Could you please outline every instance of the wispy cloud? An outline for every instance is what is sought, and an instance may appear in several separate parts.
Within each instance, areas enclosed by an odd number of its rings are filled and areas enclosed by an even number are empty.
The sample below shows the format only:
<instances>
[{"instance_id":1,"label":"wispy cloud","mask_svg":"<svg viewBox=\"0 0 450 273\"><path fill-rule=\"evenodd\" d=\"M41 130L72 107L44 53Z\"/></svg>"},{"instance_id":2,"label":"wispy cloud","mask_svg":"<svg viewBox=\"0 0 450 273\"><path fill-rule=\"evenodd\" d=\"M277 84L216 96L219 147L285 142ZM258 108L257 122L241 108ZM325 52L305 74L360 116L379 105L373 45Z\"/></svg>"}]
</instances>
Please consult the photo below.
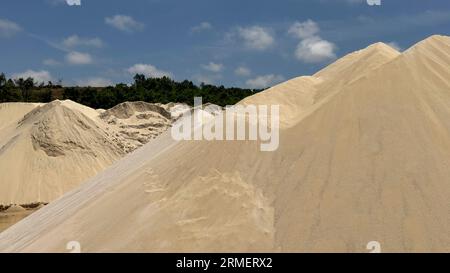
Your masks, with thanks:
<instances>
[{"instance_id":1,"label":"wispy cloud","mask_svg":"<svg viewBox=\"0 0 450 273\"><path fill-rule=\"evenodd\" d=\"M49 71L44 70L38 71L33 70L29 69L31 70L26 70L25 72L17 73L13 74L12 77L14 79L22 78L25 79L29 78L33 78L36 83L40 83L44 82L45 83L53 80L53 78Z\"/></svg>"},{"instance_id":2,"label":"wispy cloud","mask_svg":"<svg viewBox=\"0 0 450 273\"><path fill-rule=\"evenodd\" d=\"M203 22L191 28L191 32L196 33L206 31L213 29L213 27L211 23L207 22Z\"/></svg>"},{"instance_id":3,"label":"wispy cloud","mask_svg":"<svg viewBox=\"0 0 450 273\"><path fill-rule=\"evenodd\" d=\"M66 55L66 60L69 64L74 65L87 65L93 63L93 60L90 54L86 53L85 53L74 51L70 52Z\"/></svg>"},{"instance_id":4,"label":"wispy cloud","mask_svg":"<svg viewBox=\"0 0 450 273\"><path fill-rule=\"evenodd\" d=\"M105 18L105 23L121 31L128 32L142 31L143 30L145 26L144 24L139 22L132 17L127 15L116 15L114 16Z\"/></svg>"},{"instance_id":5,"label":"wispy cloud","mask_svg":"<svg viewBox=\"0 0 450 273\"><path fill-rule=\"evenodd\" d=\"M281 82L284 81L284 77L280 75L269 74L269 75L258 76L252 79L247 80L246 83L248 87L258 89L266 88L272 86Z\"/></svg>"},{"instance_id":6,"label":"wispy cloud","mask_svg":"<svg viewBox=\"0 0 450 273\"><path fill-rule=\"evenodd\" d=\"M252 72L251 71L249 68L243 66L239 66L241 67L236 68L234 72L236 76L246 77L250 76Z\"/></svg>"},{"instance_id":7,"label":"wispy cloud","mask_svg":"<svg viewBox=\"0 0 450 273\"><path fill-rule=\"evenodd\" d=\"M61 64L60 62L54 59L50 58L49 59L45 59L43 62L44 65L49 66L57 66Z\"/></svg>"},{"instance_id":8,"label":"wispy cloud","mask_svg":"<svg viewBox=\"0 0 450 273\"><path fill-rule=\"evenodd\" d=\"M1 19L0 17L0 38L7 38L11 37L21 31L22 29L18 24L12 21L5 19Z\"/></svg>"},{"instance_id":9,"label":"wispy cloud","mask_svg":"<svg viewBox=\"0 0 450 273\"><path fill-rule=\"evenodd\" d=\"M211 63L205 64L207 65L202 65L202 68L208 71L216 73L220 72L224 70L224 65L219 63L209 62Z\"/></svg>"},{"instance_id":10,"label":"wispy cloud","mask_svg":"<svg viewBox=\"0 0 450 273\"><path fill-rule=\"evenodd\" d=\"M99 38L98 37L92 38L87 38L81 37L77 35L71 35L63 40L62 45L68 48L83 47L93 47L100 48L104 46L104 42Z\"/></svg>"}]
</instances>

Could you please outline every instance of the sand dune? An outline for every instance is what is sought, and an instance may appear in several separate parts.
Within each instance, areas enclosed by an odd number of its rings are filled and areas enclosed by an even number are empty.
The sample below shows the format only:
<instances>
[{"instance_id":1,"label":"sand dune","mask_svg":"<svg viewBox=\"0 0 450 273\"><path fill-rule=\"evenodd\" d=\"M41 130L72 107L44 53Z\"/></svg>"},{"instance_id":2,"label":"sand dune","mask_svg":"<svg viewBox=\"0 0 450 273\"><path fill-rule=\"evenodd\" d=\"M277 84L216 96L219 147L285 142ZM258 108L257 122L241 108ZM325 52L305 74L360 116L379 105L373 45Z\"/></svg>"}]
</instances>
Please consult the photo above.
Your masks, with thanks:
<instances>
[{"instance_id":1,"label":"sand dune","mask_svg":"<svg viewBox=\"0 0 450 273\"><path fill-rule=\"evenodd\" d=\"M79 241L84 252L130 252L139 251L158 252L181 251L187 252L210 251L225 252L270 251L293 252L365 252L368 241L380 241L383 252L450 252L450 246L450 91L450 37L433 36L401 54L380 43L345 57L311 77L298 78L248 99L241 103L281 103L284 123L280 133L280 148L275 152L260 152L258 143L243 141L219 141L175 142L167 133L121 160L94 178L0 235L0 252L64 252L67 241Z\"/></svg>"}]
</instances>

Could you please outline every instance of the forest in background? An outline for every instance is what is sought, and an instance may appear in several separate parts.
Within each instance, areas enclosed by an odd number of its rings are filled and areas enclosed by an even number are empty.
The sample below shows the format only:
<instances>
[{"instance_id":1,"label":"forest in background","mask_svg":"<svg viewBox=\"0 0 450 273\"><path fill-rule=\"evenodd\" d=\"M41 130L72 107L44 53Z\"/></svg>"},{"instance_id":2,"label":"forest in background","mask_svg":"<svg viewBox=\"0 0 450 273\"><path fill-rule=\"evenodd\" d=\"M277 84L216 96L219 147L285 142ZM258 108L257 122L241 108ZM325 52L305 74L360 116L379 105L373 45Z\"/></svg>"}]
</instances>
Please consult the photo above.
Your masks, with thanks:
<instances>
[{"instance_id":1,"label":"forest in background","mask_svg":"<svg viewBox=\"0 0 450 273\"><path fill-rule=\"evenodd\" d=\"M116 105L126 101L143 101L153 103L167 103L171 102L180 103L185 103L191 105L194 103L194 97L202 97L204 103L210 103L222 106L233 105L245 98L263 90L237 88L233 87L229 88L207 84L196 85L191 81L186 80L179 82L173 80L167 77L157 78L149 78L139 74L135 75L133 84L129 85L121 83L114 86L102 87L68 87L50 82L46 83L38 83L32 78L7 79L3 72L0 76L0 102L49 102L57 99L64 100L68 99L96 109L108 109Z\"/></svg>"}]
</instances>

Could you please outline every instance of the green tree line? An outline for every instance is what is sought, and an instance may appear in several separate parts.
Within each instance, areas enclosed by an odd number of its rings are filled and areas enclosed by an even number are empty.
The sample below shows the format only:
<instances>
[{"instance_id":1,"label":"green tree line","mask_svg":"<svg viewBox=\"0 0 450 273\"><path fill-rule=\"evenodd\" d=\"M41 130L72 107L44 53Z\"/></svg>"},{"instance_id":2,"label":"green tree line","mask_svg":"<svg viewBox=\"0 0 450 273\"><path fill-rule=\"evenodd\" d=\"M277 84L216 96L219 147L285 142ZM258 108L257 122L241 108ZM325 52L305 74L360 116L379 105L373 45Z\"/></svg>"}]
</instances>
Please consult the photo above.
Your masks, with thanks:
<instances>
[{"instance_id":1,"label":"green tree line","mask_svg":"<svg viewBox=\"0 0 450 273\"><path fill-rule=\"evenodd\" d=\"M229 88L207 84L196 85L191 81L186 80L179 82L173 80L167 77L159 78L151 78L139 74L135 75L133 84L129 85L121 83L114 86L102 87L67 87L50 82L46 83L37 83L33 78L21 79L7 79L3 72L0 76L0 102L49 102L56 99L69 99L93 108L100 108L107 109L126 101L142 101L154 103L169 103L169 102L193 104L195 97L203 97L203 103L213 103L221 106L232 105L249 96L261 91L261 90L237 88L233 87Z\"/></svg>"}]
</instances>

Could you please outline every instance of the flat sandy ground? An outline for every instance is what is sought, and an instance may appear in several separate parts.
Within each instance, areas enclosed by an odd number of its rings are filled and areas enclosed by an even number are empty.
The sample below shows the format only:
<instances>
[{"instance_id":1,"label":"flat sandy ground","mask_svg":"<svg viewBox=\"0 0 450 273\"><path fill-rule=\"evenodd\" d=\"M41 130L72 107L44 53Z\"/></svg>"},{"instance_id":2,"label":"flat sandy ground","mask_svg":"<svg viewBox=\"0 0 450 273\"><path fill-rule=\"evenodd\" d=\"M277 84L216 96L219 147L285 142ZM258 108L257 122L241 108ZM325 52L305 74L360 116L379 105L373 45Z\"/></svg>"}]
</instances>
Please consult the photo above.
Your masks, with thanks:
<instances>
[{"instance_id":1,"label":"flat sandy ground","mask_svg":"<svg viewBox=\"0 0 450 273\"><path fill-rule=\"evenodd\" d=\"M26 211L11 213L6 213L0 212L0 233L7 229L28 216L35 212L37 210L26 210Z\"/></svg>"}]
</instances>

